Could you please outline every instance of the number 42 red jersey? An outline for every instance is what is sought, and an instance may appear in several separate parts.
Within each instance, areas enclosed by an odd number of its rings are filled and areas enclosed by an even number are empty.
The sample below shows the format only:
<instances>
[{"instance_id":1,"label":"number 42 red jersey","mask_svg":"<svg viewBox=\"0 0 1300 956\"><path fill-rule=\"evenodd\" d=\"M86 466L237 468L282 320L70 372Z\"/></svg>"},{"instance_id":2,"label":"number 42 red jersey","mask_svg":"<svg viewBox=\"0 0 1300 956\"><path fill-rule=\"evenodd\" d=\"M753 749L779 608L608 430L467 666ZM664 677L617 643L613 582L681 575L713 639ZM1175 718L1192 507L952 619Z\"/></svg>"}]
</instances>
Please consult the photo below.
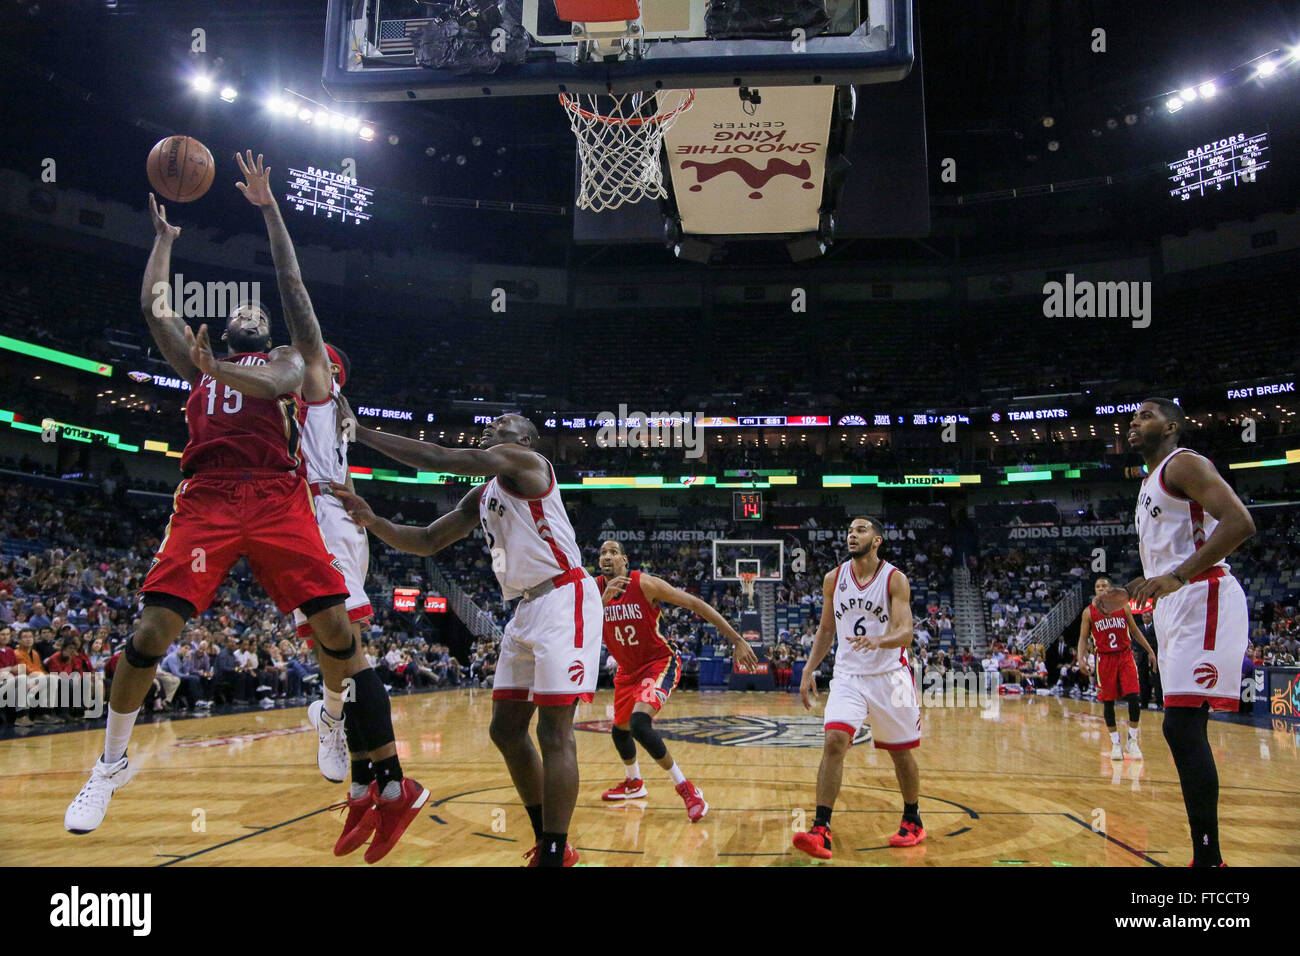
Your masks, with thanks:
<instances>
[{"instance_id":1,"label":"number 42 red jersey","mask_svg":"<svg viewBox=\"0 0 1300 956\"><path fill-rule=\"evenodd\" d=\"M304 468L300 445L307 406L297 394L287 394L274 399L255 398L223 384L204 374L194 387L186 403L185 415L190 437L181 459L181 471L187 476L214 471L297 471ZM246 365L265 365L268 353L237 353L220 360Z\"/></svg>"},{"instance_id":2,"label":"number 42 red jersey","mask_svg":"<svg viewBox=\"0 0 1300 956\"><path fill-rule=\"evenodd\" d=\"M610 654L615 657L621 670L633 672L652 662L670 656L673 651L660 632L658 626L661 610L645 596L640 584L641 572L632 570L629 575L630 580L621 595L604 605L604 622L603 639ZM595 581L602 596L606 585L605 575L599 575Z\"/></svg>"},{"instance_id":3,"label":"number 42 red jersey","mask_svg":"<svg viewBox=\"0 0 1300 956\"><path fill-rule=\"evenodd\" d=\"M1095 605L1089 604L1088 609L1092 638L1099 654L1116 653L1130 650L1131 644L1126 616L1123 610L1109 616L1103 616L1103 612L1099 611Z\"/></svg>"}]
</instances>

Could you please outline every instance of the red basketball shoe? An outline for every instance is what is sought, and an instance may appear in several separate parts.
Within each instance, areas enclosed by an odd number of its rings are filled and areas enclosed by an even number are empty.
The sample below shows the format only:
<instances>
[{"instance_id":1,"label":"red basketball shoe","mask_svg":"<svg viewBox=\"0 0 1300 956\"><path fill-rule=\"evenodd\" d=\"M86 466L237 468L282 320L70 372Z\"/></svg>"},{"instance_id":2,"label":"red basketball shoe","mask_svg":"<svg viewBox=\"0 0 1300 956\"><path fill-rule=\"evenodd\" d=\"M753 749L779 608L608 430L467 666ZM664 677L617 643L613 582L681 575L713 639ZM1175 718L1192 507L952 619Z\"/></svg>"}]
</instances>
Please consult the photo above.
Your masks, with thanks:
<instances>
[{"instance_id":1,"label":"red basketball shoe","mask_svg":"<svg viewBox=\"0 0 1300 956\"><path fill-rule=\"evenodd\" d=\"M681 784L677 785L675 789L684 802L690 822L697 822L707 814L709 807L700 790L688 780L684 780Z\"/></svg>"},{"instance_id":2,"label":"red basketball shoe","mask_svg":"<svg viewBox=\"0 0 1300 956\"><path fill-rule=\"evenodd\" d=\"M828 860L832 858L832 844L830 828L825 826L814 826L810 831L796 833L793 840L794 847L811 856L818 859Z\"/></svg>"},{"instance_id":3,"label":"red basketball shoe","mask_svg":"<svg viewBox=\"0 0 1300 956\"><path fill-rule=\"evenodd\" d=\"M570 867L577 863L580 856L571 844L566 843L563 862L563 867ZM522 856L530 861L524 867L539 867L539 857L540 843L538 843L524 853Z\"/></svg>"},{"instance_id":4,"label":"red basketball shoe","mask_svg":"<svg viewBox=\"0 0 1300 956\"><path fill-rule=\"evenodd\" d=\"M647 797L648 792L642 779L633 779L629 778L601 794L604 801L615 801Z\"/></svg>"},{"instance_id":5,"label":"red basketball shoe","mask_svg":"<svg viewBox=\"0 0 1300 956\"><path fill-rule=\"evenodd\" d=\"M428 800L430 793L412 778L404 777L401 783L401 791L395 799L387 800L380 796L376 797L374 807L378 818L373 840L364 857L366 863L374 863L386 856Z\"/></svg>"},{"instance_id":6,"label":"red basketball shoe","mask_svg":"<svg viewBox=\"0 0 1300 956\"><path fill-rule=\"evenodd\" d=\"M355 799L349 797L341 806L346 806L348 811L342 832L334 847L334 855L341 856L349 854L357 849L371 836L378 824L379 816L375 804L378 797L377 783L371 781L364 795Z\"/></svg>"},{"instance_id":7,"label":"red basketball shoe","mask_svg":"<svg viewBox=\"0 0 1300 956\"><path fill-rule=\"evenodd\" d=\"M923 827L903 820L898 832L890 836L889 845L895 847L908 847L917 845L924 840L927 834Z\"/></svg>"}]
</instances>

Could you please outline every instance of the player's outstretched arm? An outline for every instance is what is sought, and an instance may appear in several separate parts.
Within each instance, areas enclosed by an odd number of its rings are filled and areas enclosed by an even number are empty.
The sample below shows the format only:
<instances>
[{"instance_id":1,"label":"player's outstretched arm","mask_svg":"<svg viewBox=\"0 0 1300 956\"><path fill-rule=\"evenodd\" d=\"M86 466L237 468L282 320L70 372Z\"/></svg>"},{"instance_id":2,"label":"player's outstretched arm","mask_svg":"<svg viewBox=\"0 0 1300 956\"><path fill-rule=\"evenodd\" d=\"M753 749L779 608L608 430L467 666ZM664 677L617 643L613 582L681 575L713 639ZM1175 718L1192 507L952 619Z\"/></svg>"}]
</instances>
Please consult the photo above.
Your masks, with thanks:
<instances>
[{"instance_id":1,"label":"player's outstretched arm","mask_svg":"<svg viewBox=\"0 0 1300 956\"><path fill-rule=\"evenodd\" d=\"M399 525L376 515L363 499L340 483L331 483L332 491L342 504L352 520L363 528L367 528L383 541L398 550L423 556L430 556L467 536L478 524L478 501L483 486L476 487L464 497L455 509L427 526Z\"/></svg>"},{"instance_id":2,"label":"player's outstretched arm","mask_svg":"<svg viewBox=\"0 0 1300 956\"><path fill-rule=\"evenodd\" d=\"M823 578L823 604L820 622L801 677L800 686L800 696L805 709L811 708L811 700L816 698L815 673L831 648L836 632L834 612L834 589L838 571L830 571Z\"/></svg>"},{"instance_id":3,"label":"player's outstretched arm","mask_svg":"<svg viewBox=\"0 0 1300 956\"><path fill-rule=\"evenodd\" d=\"M1178 454L1165 467L1164 478L1170 490L1200 504L1218 523L1214 531L1194 554L1168 574L1145 580L1136 593L1139 602L1160 597L1177 590L1192 578L1208 570L1232 552L1255 533L1255 524L1249 512L1211 463L1200 455Z\"/></svg>"},{"instance_id":4,"label":"player's outstretched arm","mask_svg":"<svg viewBox=\"0 0 1300 956\"><path fill-rule=\"evenodd\" d=\"M247 366L216 360L211 347L207 325L203 324L196 335L188 326L184 329L191 359L197 368L217 381L248 396L270 400L299 390L302 384L303 366L301 355L292 347L282 346L271 351L265 364Z\"/></svg>"},{"instance_id":5,"label":"player's outstretched arm","mask_svg":"<svg viewBox=\"0 0 1300 956\"><path fill-rule=\"evenodd\" d=\"M301 353L304 363L303 397L308 401L319 402L328 398L332 390L329 363L320 326L303 280L293 244L270 185L270 166L264 166L262 153L254 159L250 149L244 155L236 154L235 158L247 182L235 183L247 200L263 212L285 320L289 328L292 344Z\"/></svg>"},{"instance_id":6,"label":"player's outstretched arm","mask_svg":"<svg viewBox=\"0 0 1300 956\"><path fill-rule=\"evenodd\" d=\"M170 266L171 248L181 229L166 222L165 207L158 205L154 195L150 192L149 201L152 220L155 230L155 240L144 273L141 292L141 307L155 342L161 352L178 376L193 384L200 374L190 356L190 350L185 337L187 327L184 322L170 307L171 291Z\"/></svg>"},{"instance_id":7,"label":"player's outstretched arm","mask_svg":"<svg viewBox=\"0 0 1300 956\"><path fill-rule=\"evenodd\" d=\"M736 662L748 667L756 665L758 661L751 646L715 608L698 597L671 585L657 577L643 572L640 577L641 590L649 600L676 605L685 608L711 624L730 641L734 648Z\"/></svg>"}]
</instances>

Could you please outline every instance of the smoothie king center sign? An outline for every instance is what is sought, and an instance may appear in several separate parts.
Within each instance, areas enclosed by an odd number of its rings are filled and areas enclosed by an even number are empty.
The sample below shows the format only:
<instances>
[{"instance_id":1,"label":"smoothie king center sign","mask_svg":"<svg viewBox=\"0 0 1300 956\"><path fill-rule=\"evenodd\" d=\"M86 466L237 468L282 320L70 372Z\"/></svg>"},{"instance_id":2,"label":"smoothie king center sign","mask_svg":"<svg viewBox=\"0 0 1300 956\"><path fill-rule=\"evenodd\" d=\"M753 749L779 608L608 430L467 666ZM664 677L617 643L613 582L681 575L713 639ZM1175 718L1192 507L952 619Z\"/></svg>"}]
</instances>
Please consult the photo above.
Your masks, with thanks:
<instances>
[{"instance_id":1,"label":"smoothie king center sign","mask_svg":"<svg viewBox=\"0 0 1300 956\"><path fill-rule=\"evenodd\" d=\"M758 91L762 101L757 105L741 100L736 89L698 89L693 107L680 114L665 138L674 191L684 233L702 235L814 232L818 226L818 210L821 204L834 88L765 87Z\"/></svg>"}]
</instances>

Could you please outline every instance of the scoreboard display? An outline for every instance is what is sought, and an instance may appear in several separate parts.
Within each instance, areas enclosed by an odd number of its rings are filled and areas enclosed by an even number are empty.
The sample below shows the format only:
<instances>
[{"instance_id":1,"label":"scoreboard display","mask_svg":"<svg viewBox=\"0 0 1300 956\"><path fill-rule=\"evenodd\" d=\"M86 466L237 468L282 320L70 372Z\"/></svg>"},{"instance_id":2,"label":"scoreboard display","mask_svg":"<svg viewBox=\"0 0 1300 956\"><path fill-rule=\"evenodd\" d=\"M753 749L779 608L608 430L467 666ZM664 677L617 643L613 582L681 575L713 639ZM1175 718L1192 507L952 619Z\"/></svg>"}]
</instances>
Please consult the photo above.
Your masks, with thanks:
<instances>
[{"instance_id":1,"label":"scoreboard display","mask_svg":"<svg viewBox=\"0 0 1300 956\"><path fill-rule=\"evenodd\" d=\"M762 492L744 492L738 491L733 493L733 520L740 521L762 521L764 516Z\"/></svg>"},{"instance_id":2,"label":"scoreboard display","mask_svg":"<svg viewBox=\"0 0 1300 956\"><path fill-rule=\"evenodd\" d=\"M1187 149L1185 156L1169 164L1170 196L1184 202L1195 196L1201 196L1243 183L1255 182L1257 174L1269 166L1267 132L1250 135L1243 132Z\"/></svg>"},{"instance_id":3,"label":"scoreboard display","mask_svg":"<svg viewBox=\"0 0 1300 956\"><path fill-rule=\"evenodd\" d=\"M371 220L374 192L373 188L360 185L356 179L330 170L309 166L304 169L289 169L285 199L296 212L309 212L313 216L344 223L362 223Z\"/></svg>"}]
</instances>

